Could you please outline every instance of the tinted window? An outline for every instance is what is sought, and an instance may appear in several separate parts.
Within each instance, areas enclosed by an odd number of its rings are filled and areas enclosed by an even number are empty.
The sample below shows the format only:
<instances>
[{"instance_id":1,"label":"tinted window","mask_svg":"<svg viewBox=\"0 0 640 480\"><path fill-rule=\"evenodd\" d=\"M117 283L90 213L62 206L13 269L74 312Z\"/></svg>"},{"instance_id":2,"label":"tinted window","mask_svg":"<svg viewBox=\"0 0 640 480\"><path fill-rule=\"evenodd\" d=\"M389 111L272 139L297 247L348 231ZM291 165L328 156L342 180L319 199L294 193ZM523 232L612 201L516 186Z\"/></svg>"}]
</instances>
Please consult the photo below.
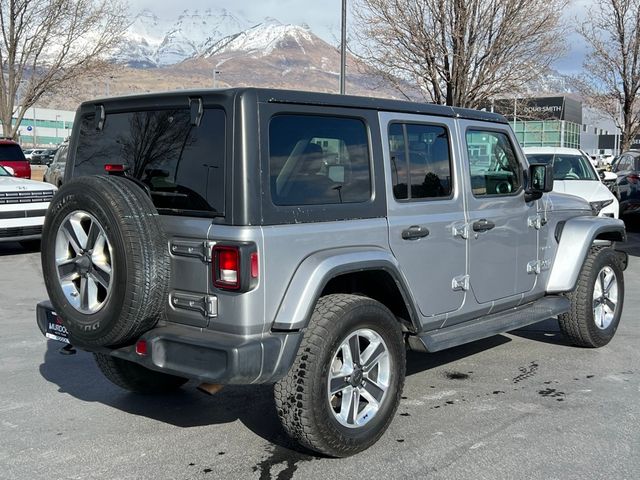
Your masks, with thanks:
<instances>
[{"instance_id":1,"label":"tinted window","mask_svg":"<svg viewBox=\"0 0 640 480\"><path fill-rule=\"evenodd\" d=\"M0 144L0 160L9 161L22 161L26 160L24 156L23 152L19 145L13 144Z\"/></svg>"},{"instance_id":2,"label":"tinted window","mask_svg":"<svg viewBox=\"0 0 640 480\"><path fill-rule=\"evenodd\" d=\"M558 154L526 154L530 163L553 163L554 180L589 180L600 181L590 164L589 160L584 155Z\"/></svg>"},{"instance_id":3,"label":"tinted window","mask_svg":"<svg viewBox=\"0 0 640 480\"><path fill-rule=\"evenodd\" d=\"M632 156L627 154L628 155L623 155L618 162L616 166L616 171L620 171L633 170L633 158Z\"/></svg>"},{"instance_id":4,"label":"tinted window","mask_svg":"<svg viewBox=\"0 0 640 480\"><path fill-rule=\"evenodd\" d=\"M304 205L350 203L365 202L371 198L371 180L367 130L363 121L351 118L304 115L278 115L271 119L269 130L269 163L272 201L277 205Z\"/></svg>"},{"instance_id":5,"label":"tinted window","mask_svg":"<svg viewBox=\"0 0 640 480\"><path fill-rule=\"evenodd\" d=\"M59 148L59 149L56 153L55 157L54 158L54 163L66 163L67 157L68 148L67 146L63 146Z\"/></svg>"},{"instance_id":6,"label":"tinted window","mask_svg":"<svg viewBox=\"0 0 640 480\"><path fill-rule=\"evenodd\" d=\"M393 190L395 199L416 199L446 197L451 196L451 168L449 142L447 131L444 127L431 125L394 123L389 126L389 143L392 172Z\"/></svg>"},{"instance_id":7,"label":"tinted window","mask_svg":"<svg viewBox=\"0 0 640 480\"><path fill-rule=\"evenodd\" d=\"M107 114L103 129L97 131L94 113L83 118L80 128L80 134L73 175L105 174L104 164L124 164L128 174L138 179L149 187L155 205L159 210L179 211L186 210L211 212L223 214L224 207L225 113L219 109L205 109L199 126L191 125L189 109L148 111Z\"/></svg>"},{"instance_id":8,"label":"tinted window","mask_svg":"<svg viewBox=\"0 0 640 480\"><path fill-rule=\"evenodd\" d=\"M512 145L506 133L492 131L468 130L466 134L466 139L473 196L506 195L515 194L521 188L521 168Z\"/></svg>"}]
</instances>

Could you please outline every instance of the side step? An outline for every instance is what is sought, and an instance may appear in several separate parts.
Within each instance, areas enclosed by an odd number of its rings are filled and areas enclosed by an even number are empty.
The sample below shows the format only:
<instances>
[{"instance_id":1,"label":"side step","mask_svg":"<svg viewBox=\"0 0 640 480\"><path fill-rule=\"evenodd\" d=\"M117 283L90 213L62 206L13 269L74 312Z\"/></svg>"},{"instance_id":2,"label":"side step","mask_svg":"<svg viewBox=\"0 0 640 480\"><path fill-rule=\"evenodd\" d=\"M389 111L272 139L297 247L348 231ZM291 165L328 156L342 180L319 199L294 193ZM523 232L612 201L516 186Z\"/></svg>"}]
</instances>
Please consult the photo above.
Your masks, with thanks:
<instances>
[{"instance_id":1,"label":"side step","mask_svg":"<svg viewBox=\"0 0 640 480\"><path fill-rule=\"evenodd\" d=\"M412 348L429 352L435 352L523 327L569 311L570 307L570 302L568 298L561 296L546 296L537 301L501 312L478 318L438 330L424 333L409 340Z\"/></svg>"}]
</instances>

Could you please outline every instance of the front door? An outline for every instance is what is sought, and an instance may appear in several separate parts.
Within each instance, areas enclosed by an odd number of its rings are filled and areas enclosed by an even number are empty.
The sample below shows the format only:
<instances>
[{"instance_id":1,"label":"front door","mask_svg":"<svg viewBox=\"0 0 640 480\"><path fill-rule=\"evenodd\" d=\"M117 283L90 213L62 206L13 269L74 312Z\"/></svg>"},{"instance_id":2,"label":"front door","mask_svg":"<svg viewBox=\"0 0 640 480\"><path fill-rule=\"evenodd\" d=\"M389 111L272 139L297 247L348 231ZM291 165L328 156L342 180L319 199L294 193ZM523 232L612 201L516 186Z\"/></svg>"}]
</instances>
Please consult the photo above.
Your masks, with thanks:
<instances>
[{"instance_id":1,"label":"front door","mask_svg":"<svg viewBox=\"0 0 640 480\"><path fill-rule=\"evenodd\" d=\"M537 258L536 201L526 203L524 197L525 183L523 171L524 160L516 147L515 139L509 127L499 125L489 128L484 124L479 124L469 121L460 121L461 135L465 148L468 188L471 192L467 201L469 237L469 270L471 290L478 304L507 299L529 291L534 287L536 278L535 272Z\"/></svg>"},{"instance_id":2,"label":"front door","mask_svg":"<svg viewBox=\"0 0 640 480\"><path fill-rule=\"evenodd\" d=\"M380 114L382 138L389 138L384 146L387 192L390 248L397 259L423 317L423 328L438 326L443 322L436 316L461 308L465 298L465 290L453 284L454 277L463 283L466 272L466 239L455 235L455 225L464 225L465 217L461 182L454 159L459 158L455 121L451 119L420 116L397 114Z\"/></svg>"}]
</instances>

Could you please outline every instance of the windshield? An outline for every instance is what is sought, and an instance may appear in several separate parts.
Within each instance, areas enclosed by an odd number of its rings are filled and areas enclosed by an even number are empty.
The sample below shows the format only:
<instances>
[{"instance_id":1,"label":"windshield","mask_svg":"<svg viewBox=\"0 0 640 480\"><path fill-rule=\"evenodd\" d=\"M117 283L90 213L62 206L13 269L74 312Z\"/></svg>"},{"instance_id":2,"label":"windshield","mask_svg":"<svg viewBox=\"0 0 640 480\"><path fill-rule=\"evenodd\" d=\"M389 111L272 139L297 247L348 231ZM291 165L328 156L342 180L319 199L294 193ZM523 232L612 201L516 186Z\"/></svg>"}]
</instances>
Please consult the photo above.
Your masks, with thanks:
<instances>
[{"instance_id":1,"label":"windshield","mask_svg":"<svg viewBox=\"0 0 640 480\"><path fill-rule=\"evenodd\" d=\"M128 174L148 186L155 206L166 213L179 213L183 211L210 212L217 216L224 214L225 113L220 108L205 109L199 126L192 125L189 110L181 109L111 113L107 113L103 129L96 129L95 114L88 114L82 119L78 144L75 158L73 176L105 174L105 164L123 164Z\"/></svg>"},{"instance_id":2,"label":"windshield","mask_svg":"<svg viewBox=\"0 0 640 480\"><path fill-rule=\"evenodd\" d=\"M589 160L582 155L576 154L556 154L546 153L542 154L530 153L526 155L530 163L553 163L554 180L587 180L600 181L590 164Z\"/></svg>"}]
</instances>

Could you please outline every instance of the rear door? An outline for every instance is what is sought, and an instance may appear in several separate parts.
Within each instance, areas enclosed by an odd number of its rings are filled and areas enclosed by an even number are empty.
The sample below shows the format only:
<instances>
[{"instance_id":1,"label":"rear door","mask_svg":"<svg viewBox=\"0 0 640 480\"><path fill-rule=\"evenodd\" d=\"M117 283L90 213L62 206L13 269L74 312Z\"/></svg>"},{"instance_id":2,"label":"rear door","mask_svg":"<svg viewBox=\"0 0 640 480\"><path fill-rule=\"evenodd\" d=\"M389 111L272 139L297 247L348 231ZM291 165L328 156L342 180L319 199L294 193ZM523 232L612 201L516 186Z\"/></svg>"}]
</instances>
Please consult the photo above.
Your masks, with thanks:
<instances>
[{"instance_id":1,"label":"rear door","mask_svg":"<svg viewBox=\"0 0 640 480\"><path fill-rule=\"evenodd\" d=\"M461 121L461 136L465 146L466 167L469 174L464 177L470 184L467 206L470 238L469 249L469 265L470 285L476 300L481 305L529 292L535 285L536 276L533 271L537 258L536 202L526 203L524 197L524 183L523 160L518 153L514 136L507 125L488 126L484 123Z\"/></svg>"},{"instance_id":2,"label":"rear door","mask_svg":"<svg viewBox=\"0 0 640 480\"><path fill-rule=\"evenodd\" d=\"M465 219L463 195L455 160L460 154L456 141L456 127L454 119L385 113L380 115L384 151L386 175L390 248L397 259L422 315L426 317L432 317L459 309L465 301L465 292L461 285L457 286L456 281L463 282L466 274L466 239L456 235L456 226L464 225ZM432 326L427 318L423 324L425 328L438 326L443 321L435 319Z\"/></svg>"}]
</instances>

